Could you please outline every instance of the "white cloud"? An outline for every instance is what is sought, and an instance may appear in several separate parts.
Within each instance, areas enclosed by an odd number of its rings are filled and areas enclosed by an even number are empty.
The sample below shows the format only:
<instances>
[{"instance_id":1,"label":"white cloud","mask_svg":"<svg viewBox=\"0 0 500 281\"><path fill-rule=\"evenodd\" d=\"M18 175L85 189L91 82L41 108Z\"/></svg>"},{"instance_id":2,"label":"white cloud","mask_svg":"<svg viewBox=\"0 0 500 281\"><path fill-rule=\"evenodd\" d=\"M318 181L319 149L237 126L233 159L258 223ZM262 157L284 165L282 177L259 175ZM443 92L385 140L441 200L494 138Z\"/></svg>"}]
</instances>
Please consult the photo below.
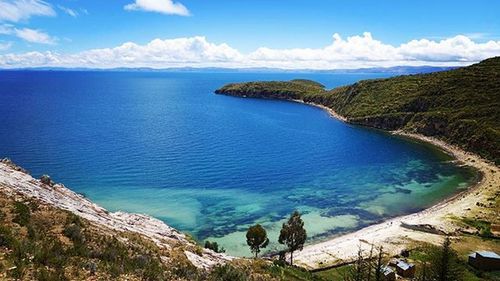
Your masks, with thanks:
<instances>
[{"instance_id":1,"label":"white cloud","mask_svg":"<svg viewBox=\"0 0 500 281\"><path fill-rule=\"evenodd\" d=\"M13 44L12 42L0 42L0 51L5 51L11 48Z\"/></svg>"},{"instance_id":2,"label":"white cloud","mask_svg":"<svg viewBox=\"0 0 500 281\"><path fill-rule=\"evenodd\" d=\"M0 21L4 21L17 22L22 20L26 20L33 16L55 16L56 14L52 7L49 3L39 0L0 0Z\"/></svg>"},{"instance_id":3,"label":"white cloud","mask_svg":"<svg viewBox=\"0 0 500 281\"><path fill-rule=\"evenodd\" d=\"M10 35L15 36L24 40L31 43L48 44L55 44L56 38L52 37L46 33L39 30L32 29L28 28L24 28L20 29L16 28L12 25L8 24L0 25L0 34L5 35Z\"/></svg>"},{"instance_id":4,"label":"white cloud","mask_svg":"<svg viewBox=\"0 0 500 281\"><path fill-rule=\"evenodd\" d=\"M78 17L78 12L70 8L68 8L60 5L57 7L65 13L73 17Z\"/></svg>"},{"instance_id":5,"label":"white cloud","mask_svg":"<svg viewBox=\"0 0 500 281\"><path fill-rule=\"evenodd\" d=\"M454 37L442 40L438 42L432 41L426 39L414 40L400 46L399 51L407 60L445 62L462 61L466 62L471 61L477 61L487 57L499 55L500 45L500 41L491 41L484 43L476 43L468 37L463 35L459 35Z\"/></svg>"},{"instance_id":6,"label":"white cloud","mask_svg":"<svg viewBox=\"0 0 500 281\"><path fill-rule=\"evenodd\" d=\"M344 39L338 34L334 34L332 43L322 48L271 49L262 47L248 54L244 54L224 43L218 44L210 42L204 37L197 37L170 39L164 40L156 39L144 45L129 42L113 48L94 49L72 54L63 54L51 52L33 52L21 54L12 54L0 55L0 67L34 67L38 66L83 67L109 68L114 67L146 67L161 68L190 66L191 67L230 67L234 68L251 67L271 67L291 69L325 69L379 67L386 67L402 65L411 66L425 65L442 66L453 66L470 64L492 56L500 56L500 41L490 41L478 44L466 36L460 35L438 41L426 39L412 40L398 46L387 44L373 38L369 32L359 36L352 36ZM0 24L0 34L3 28Z\"/></svg>"},{"instance_id":7,"label":"white cloud","mask_svg":"<svg viewBox=\"0 0 500 281\"><path fill-rule=\"evenodd\" d=\"M14 30L13 25L9 24L1 24L0 27L0 34L5 35L9 35L14 33Z\"/></svg>"},{"instance_id":8,"label":"white cloud","mask_svg":"<svg viewBox=\"0 0 500 281\"><path fill-rule=\"evenodd\" d=\"M384 43L373 38L371 34L367 32L360 36L354 36L343 39L337 33L333 37L333 42L324 48L314 49L278 49L260 48L248 55L248 63L257 66L265 62L267 67L296 68L331 69L340 68L383 67L402 65L461 65L479 61L486 58L500 55L500 41L491 41L484 43L477 43L463 35L459 35L438 41L425 39L415 40L396 46Z\"/></svg>"},{"instance_id":9,"label":"white cloud","mask_svg":"<svg viewBox=\"0 0 500 281\"><path fill-rule=\"evenodd\" d=\"M55 44L56 39L51 37L51 36L44 32L38 30L27 28L24 28L20 29L15 29L15 32L16 36L28 42L35 43L44 44L48 44L50 45Z\"/></svg>"},{"instance_id":10,"label":"white cloud","mask_svg":"<svg viewBox=\"0 0 500 281\"><path fill-rule=\"evenodd\" d=\"M189 10L182 4L178 2L174 2L173 0L135 0L135 2L124 6L124 10L140 10L152 12L156 12L166 14L186 16L190 15Z\"/></svg>"}]
</instances>

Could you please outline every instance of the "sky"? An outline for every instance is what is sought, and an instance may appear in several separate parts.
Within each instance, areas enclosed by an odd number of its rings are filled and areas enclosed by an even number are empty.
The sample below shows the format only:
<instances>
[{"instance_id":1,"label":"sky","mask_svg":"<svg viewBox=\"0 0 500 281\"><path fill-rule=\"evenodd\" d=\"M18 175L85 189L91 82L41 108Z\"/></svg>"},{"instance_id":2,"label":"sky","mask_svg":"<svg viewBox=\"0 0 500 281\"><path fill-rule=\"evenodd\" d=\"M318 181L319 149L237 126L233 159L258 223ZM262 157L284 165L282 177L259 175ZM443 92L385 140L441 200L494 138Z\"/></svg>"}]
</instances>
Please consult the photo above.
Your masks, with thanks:
<instances>
[{"instance_id":1,"label":"sky","mask_svg":"<svg viewBox=\"0 0 500 281\"><path fill-rule=\"evenodd\" d=\"M272 0L44 0L0 0L0 68L47 67L89 67L93 68L138 67L166 68L173 67L228 67L232 68L265 67L293 69L327 69L423 65L446 66L468 65L489 57L500 55L500 1L487 0L431 0L410 1L400 0L290 0L284 1Z\"/></svg>"}]
</instances>

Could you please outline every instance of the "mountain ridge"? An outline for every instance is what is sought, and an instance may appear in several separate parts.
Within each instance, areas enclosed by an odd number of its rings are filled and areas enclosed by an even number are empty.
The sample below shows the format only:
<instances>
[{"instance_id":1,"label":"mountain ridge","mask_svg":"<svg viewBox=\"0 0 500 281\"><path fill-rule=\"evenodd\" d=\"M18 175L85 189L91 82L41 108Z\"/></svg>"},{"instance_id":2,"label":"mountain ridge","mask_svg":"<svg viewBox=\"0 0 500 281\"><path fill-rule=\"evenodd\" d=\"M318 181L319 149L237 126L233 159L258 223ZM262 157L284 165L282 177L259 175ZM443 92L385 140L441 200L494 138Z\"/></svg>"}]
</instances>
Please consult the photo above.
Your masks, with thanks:
<instances>
[{"instance_id":1,"label":"mountain ridge","mask_svg":"<svg viewBox=\"0 0 500 281\"><path fill-rule=\"evenodd\" d=\"M182 67L162 68L140 67L126 67L104 68L78 67L39 67L17 68L0 68L0 72L3 71L94 71L99 72L103 71L120 72L179 72L183 73L188 72L201 72L205 73L216 72L226 72L231 73L235 72L248 73L334 73L352 74L359 73L395 73L404 74L427 73L458 68L451 66L394 66L392 67L376 67L345 69L328 69L324 70L306 69L293 69L271 68L264 67L242 68L210 67Z\"/></svg>"}]
</instances>

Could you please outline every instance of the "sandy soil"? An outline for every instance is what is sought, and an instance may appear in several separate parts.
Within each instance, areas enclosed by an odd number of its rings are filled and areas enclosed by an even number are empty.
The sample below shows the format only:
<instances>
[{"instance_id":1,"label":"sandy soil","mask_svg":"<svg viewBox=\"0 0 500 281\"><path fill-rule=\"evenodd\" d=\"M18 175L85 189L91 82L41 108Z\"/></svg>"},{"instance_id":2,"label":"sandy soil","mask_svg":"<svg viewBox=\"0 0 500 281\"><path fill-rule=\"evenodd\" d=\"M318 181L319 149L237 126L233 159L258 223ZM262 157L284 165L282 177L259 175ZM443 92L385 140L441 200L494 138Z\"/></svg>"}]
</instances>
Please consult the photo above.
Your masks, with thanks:
<instances>
[{"instance_id":1,"label":"sandy soil","mask_svg":"<svg viewBox=\"0 0 500 281\"><path fill-rule=\"evenodd\" d=\"M367 253L372 246L378 247L383 246L385 252L391 255L395 255L416 241L423 241L435 244L442 243L445 234L459 234L463 229L454 218L465 216L496 218L498 221L499 213L499 206L488 206L488 198L497 196L500 191L500 168L478 156L464 151L437 139L399 131L395 134L427 142L439 147L455 157L460 164L469 166L478 170L482 176L478 182L467 190L443 201L423 211L416 213L391 219L385 222L367 227L355 232L339 236L323 242L307 246L301 251L294 254L294 260L296 264L309 269L314 269L347 263L354 260L357 255L359 247ZM311 104L327 110L333 117L337 118L338 114L332 110L323 106ZM419 226L417 231L401 225ZM422 225L426 225L426 229L431 231L422 231ZM345 117L340 120L346 121Z\"/></svg>"}]
</instances>

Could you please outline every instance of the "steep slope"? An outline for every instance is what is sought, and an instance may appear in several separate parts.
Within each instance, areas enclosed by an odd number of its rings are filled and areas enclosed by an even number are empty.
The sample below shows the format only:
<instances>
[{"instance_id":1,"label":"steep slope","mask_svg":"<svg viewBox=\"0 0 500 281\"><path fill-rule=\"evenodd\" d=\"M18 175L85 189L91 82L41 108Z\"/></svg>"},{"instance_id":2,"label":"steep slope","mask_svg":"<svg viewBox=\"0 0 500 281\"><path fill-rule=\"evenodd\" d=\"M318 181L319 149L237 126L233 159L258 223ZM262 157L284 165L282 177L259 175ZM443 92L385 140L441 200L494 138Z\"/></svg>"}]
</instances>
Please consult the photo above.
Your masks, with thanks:
<instances>
[{"instance_id":1,"label":"steep slope","mask_svg":"<svg viewBox=\"0 0 500 281\"><path fill-rule=\"evenodd\" d=\"M22 168L14 164L9 159L2 159L0 163L0 280L149 280L218 281L222 280L243 281L265 281L292 280L303 281L320 280L305 270L283 265L276 265L269 261L231 257L202 248L186 235L149 216L119 212L112 213L70 190L61 184L56 184L44 177L39 180L33 178Z\"/></svg>"},{"instance_id":2,"label":"steep slope","mask_svg":"<svg viewBox=\"0 0 500 281\"><path fill-rule=\"evenodd\" d=\"M161 221L148 216L121 212L112 213L70 190L63 185L33 178L24 170L4 158L0 163L0 279L45 280L198 280L209 268L232 261L232 257L202 248L184 234L170 227Z\"/></svg>"},{"instance_id":3,"label":"steep slope","mask_svg":"<svg viewBox=\"0 0 500 281\"><path fill-rule=\"evenodd\" d=\"M321 85L312 81L303 80L256 82L229 84L217 90L217 94L245 97L300 100L326 106L345 118L351 123L387 130L400 130L435 137L479 155L500 164L500 57L495 57L467 67L446 71L426 74L408 75L384 79L365 80L351 85L328 90Z\"/></svg>"}]
</instances>

